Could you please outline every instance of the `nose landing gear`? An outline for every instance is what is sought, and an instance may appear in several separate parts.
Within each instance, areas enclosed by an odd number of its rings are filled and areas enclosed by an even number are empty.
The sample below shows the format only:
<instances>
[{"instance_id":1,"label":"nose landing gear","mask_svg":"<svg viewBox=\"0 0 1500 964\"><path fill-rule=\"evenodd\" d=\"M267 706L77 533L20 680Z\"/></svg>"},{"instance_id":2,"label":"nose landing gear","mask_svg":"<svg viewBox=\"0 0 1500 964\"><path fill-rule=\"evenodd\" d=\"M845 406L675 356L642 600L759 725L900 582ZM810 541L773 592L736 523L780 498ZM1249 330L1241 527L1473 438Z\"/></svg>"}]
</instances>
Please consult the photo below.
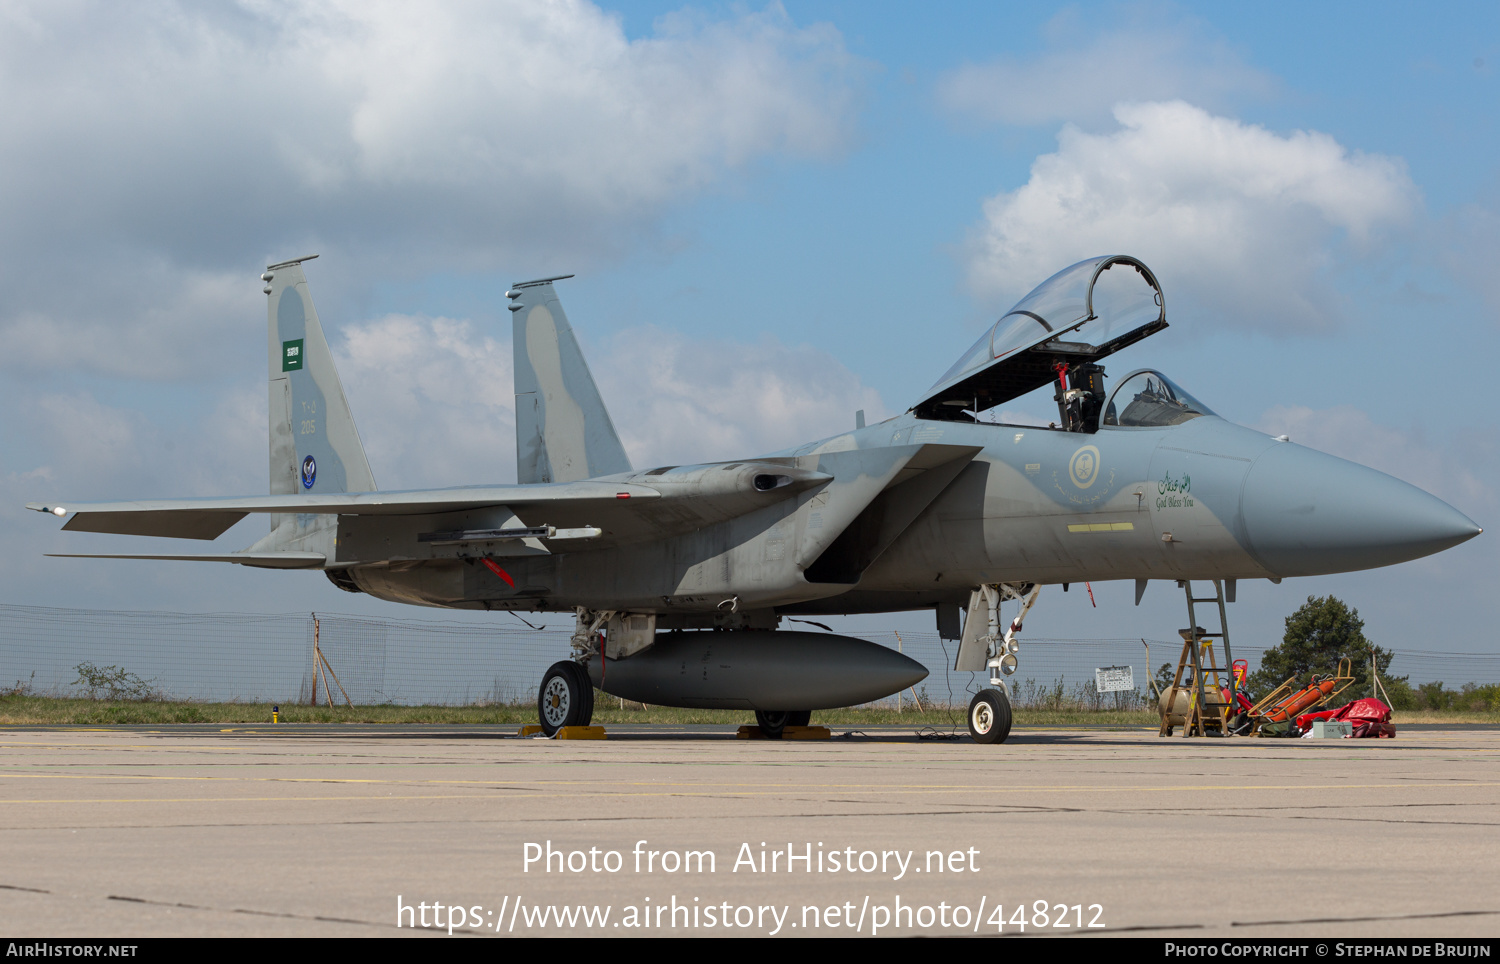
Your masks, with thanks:
<instances>
[{"instance_id":1,"label":"nose landing gear","mask_svg":"<svg viewBox=\"0 0 1500 964\"><path fill-rule=\"evenodd\" d=\"M977 693L971 702L968 711L968 722L970 735L977 743L991 744L1004 742L1008 736L1012 725L1012 713L1009 699L1002 690L986 688Z\"/></svg>"},{"instance_id":2,"label":"nose landing gear","mask_svg":"<svg viewBox=\"0 0 1500 964\"><path fill-rule=\"evenodd\" d=\"M1012 712L1004 677L1014 673L1018 665L1019 642L1016 637L1022 628L1023 620L1038 598L1040 586L1029 584L980 585L972 593L954 670L975 672L989 669L991 687L980 691L969 705L969 731L976 742L988 744L1003 742L1008 737L1012 723ZM1002 634L1000 627L1000 603L1007 599L1021 600L1020 611Z\"/></svg>"}]
</instances>

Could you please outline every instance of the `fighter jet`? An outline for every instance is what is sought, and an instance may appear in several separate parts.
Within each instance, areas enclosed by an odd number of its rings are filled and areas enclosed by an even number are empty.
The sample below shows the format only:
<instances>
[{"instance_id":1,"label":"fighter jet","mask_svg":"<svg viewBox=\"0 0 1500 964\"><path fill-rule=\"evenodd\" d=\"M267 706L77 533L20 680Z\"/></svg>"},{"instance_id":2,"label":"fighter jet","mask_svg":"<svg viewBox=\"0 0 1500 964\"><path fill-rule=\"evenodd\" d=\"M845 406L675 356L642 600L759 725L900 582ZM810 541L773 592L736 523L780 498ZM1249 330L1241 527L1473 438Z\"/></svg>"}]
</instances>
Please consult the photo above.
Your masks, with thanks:
<instances>
[{"instance_id":1,"label":"fighter jet","mask_svg":"<svg viewBox=\"0 0 1500 964\"><path fill-rule=\"evenodd\" d=\"M990 671L991 683L969 705L969 732L981 743L1003 742L1012 718L1004 677L1018 666L1018 630L1043 585L1134 579L1138 601L1149 580L1174 580L1193 601L1192 580L1212 580L1220 606L1234 598L1237 581L1338 573L1395 564L1457 546L1482 530L1441 500L1390 476L1227 421L1172 379L1152 369L1132 370L1107 390L1101 359L1168 327L1162 288L1145 264L1128 256L1093 257L1056 273L1009 310L903 415L794 448L731 462L632 468L555 291L564 276L517 283L506 294L513 317L517 484L378 492L301 267L312 256L270 265L264 275L269 324L270 496L103 503L30 503L27 507L68 518L66 530L213 540L250 513L269 515L270 534L246 549L208 554L128 554L108 558L198 560L320 571L339 589L422 606L575 614L571 657L552 665L539 686L539 720L545 733L590 722L594 690L656 705L752 709L766 736L807 722L811 711L881 699L920 681L927 669L883 645L833 633L781 628L787 619L933 609L941 636L958 640L955 670ZM1007 424L982 416L1014 398L1051 388L1058 420L1047 426ZM1019 612L1006 626L999 614L1008 599Z\"/></svg>"}]
</instances>

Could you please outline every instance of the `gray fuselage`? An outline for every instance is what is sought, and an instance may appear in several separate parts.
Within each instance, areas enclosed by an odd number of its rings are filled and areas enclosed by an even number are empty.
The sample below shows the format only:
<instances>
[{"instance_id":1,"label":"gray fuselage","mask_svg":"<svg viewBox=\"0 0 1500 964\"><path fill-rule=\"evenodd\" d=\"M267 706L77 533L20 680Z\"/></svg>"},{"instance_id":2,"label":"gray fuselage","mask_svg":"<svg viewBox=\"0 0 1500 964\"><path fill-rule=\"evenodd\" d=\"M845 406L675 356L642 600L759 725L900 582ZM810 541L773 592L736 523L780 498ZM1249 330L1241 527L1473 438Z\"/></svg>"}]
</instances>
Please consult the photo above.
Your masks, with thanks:
<instances>
[{"instance_id":1,"label":"gray fuselage","mask_svg":"<svg viewBox=\"0 0 1500 964\"><path fill-rule=\"evenodd\" d=\"M359 588L383 599L448 607L569 611L577 607L682 614L749 611L848 613L905 610L966 601L975 584L1060 583L1122 579L1273 578L1373 568L1427 555L1463 541L1479 531L1465 516L1428 494L1389 476L1208 415L1162 428L1103 426L1093 433L982 422L925 420L910 414L759 460L827 474L833 479L743 514L672 537L561 552L534 543L499 558L513 586L460 550L419 545L412 534L423 525L406 524L375 540L369 559L358 551L382 520L349 519L367 538L346 540L342 520L336 561ZM741 463L628 472L608 479L661 488L699 484L715 471L734 471ZM640 504L639 512L676 511L665 502ZM550 520L534 513L526 525L547 525Z\"/></svg>"}]
</instances>

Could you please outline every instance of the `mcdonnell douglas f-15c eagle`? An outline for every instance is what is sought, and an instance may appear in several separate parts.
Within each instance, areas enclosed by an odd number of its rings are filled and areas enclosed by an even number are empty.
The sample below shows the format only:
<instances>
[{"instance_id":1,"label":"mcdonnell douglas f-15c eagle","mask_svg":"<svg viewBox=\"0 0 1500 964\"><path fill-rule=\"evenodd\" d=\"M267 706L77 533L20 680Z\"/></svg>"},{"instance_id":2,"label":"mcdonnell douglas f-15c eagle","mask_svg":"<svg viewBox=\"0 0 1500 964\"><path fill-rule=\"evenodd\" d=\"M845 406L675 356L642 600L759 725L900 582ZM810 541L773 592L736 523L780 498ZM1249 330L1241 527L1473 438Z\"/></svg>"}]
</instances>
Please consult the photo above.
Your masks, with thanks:
<instances>
[{"instance_id":1,"label":"mcdonnell douglas f-15c eagle","mask_svg":"<svg viewBox=\"0 0 1500 964\"><path fill-rule=\"evenodd\" d=\"M1016 632L1042 584L1132 579L1139 595L1152 578L1190 583L1212 579L1221 611L1239 580L1336 573L1401 563L1463 543L1482 530L1436 497L1381 473L1226 421L1154 369L1131 372L1107 392L1099 360L1167 327L1163 296L1153 272L1133 257L1108 256L1077 263L1047 280L1007 313L905 414L798 448L742 461L632 469L549 278L516 284L507 294L513 316L518 483L417 491L378 492L298 259L270 266L262 277L269 303L270 496L27 506L69 518L67 530L213 540L249 513L269 514L271 533L246 550L206 555L115 555L110 558L201 560L320 570L339 588L404 603L468 609L575 612L574 655L550 668L540 685L539 716L545 732L590 722L595 685L609 694L663 706L751 708L768 736L807 721L809 711L871 701L899 691L927 675L922 665L875 643L845 636L777 629L783 617L935 609L941 635L958 640L956 670L990 670L992 684L970 704L970 731L981 742L1004 741L1012 717L1002 677L1017 668ZM977 414L1045 386L1054 386L1059 422L1046 428L979 421ZM1000 603L1020 599L1018 616L1002 632Z\"/></svg>"}]
</instances>

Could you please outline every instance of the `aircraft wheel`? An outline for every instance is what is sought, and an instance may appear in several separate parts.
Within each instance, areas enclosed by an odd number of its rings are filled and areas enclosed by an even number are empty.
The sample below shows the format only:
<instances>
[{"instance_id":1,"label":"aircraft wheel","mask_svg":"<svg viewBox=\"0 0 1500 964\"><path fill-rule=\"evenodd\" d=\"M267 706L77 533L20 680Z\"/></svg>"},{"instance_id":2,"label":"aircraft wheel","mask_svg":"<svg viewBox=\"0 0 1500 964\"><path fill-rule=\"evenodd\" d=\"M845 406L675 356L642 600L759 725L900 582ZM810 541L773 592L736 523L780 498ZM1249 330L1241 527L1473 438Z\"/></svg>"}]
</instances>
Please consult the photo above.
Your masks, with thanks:
<instances>
[{"instance_id":1,"label":"aircraft wheel","mask_svg":"<svg viewBox=\"0 0 1500 964\"><path fill-rule=\"evenodd\" d=\"M786 726L790 725L790 719L795 713L786 711L766 711L756 710L756 716L757 724L762 734L769 739L780 739Z\"/></svg>"},{"instance_id":2,"label":"aircraft wheel","mask_svg":"<svg viewBox=\"0 0 1500 964\"><path fill-rule=\"evenodd\" d=\"M1012 723L1011 705L1004 692L994 689L983 689L972 699L968 713L970 735L977 743L991 744L1004 742L1008 737Z\"/></svg>"},{"instance_id":3,"label":"aircraft wheel","mask_svg":"<svg viewBox=\"0 0 1500 964\"><path fill-rule=\"evenodd\" d=\"M587 725L592 715L592 686L576 662L566 660L553 664L544 676L539 689L538 703L539 721L545 734L550 737L564 726Z\"/></svg>"},{"instance_id":4,"label":"aircraft wheel","mask_svg":"<svg viewBox=\"0 0 1500 964\"><path fill-rule=\"evenodd\" d=\"M810 725L811 710L801 711L788 712L787 717L786 726L792 726L805 727Z\"/></svg>"},{"instance_id":5,"label":"aircraft wheel","mask_svg":"<svg viewBox=\"0 0 1500 964\"><path fill-rule=\"evenodd\" d=\"M595 691L586 666L573 661L573 666L579 682L580 689L584 697L584 705L580 713L577 725L590 725L592 720L592 714L595 707Z\"/></svg>"}]
</instances>

